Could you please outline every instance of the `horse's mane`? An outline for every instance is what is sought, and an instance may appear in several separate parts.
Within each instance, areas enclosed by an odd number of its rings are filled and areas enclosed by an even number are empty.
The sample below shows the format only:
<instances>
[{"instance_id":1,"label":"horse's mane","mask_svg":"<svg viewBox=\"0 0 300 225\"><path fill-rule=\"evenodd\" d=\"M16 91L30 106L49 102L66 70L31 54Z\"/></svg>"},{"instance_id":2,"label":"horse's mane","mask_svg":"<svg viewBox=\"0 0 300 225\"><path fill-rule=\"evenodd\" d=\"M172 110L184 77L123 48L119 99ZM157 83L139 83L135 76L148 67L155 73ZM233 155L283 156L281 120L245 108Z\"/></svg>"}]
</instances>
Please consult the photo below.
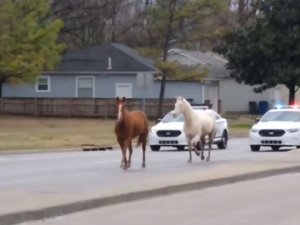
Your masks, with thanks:
<instances>
[{"instance_id":1,"label":"horse's mane","mask_svg":"<svg viewBox=\"0 0 300 225\"><path fill-rule=\"evenodd\" d=\"M182 99L187 106L188 108L192 110L192 107L190 103L184 98L182 98Z\"/></svg>"},{"instance_id":2,"label":"horse's mane","mask_svg":"<svg viewBox=\"0 0 300 225\"><path fill-rule=\"evenodd\" d=\"M178 98L177 96L177 101L182 101L186 107L187 107L189 111L192 111L193 110L191 105L184 97L180 96Z\"/></svg>"}]
</instances>

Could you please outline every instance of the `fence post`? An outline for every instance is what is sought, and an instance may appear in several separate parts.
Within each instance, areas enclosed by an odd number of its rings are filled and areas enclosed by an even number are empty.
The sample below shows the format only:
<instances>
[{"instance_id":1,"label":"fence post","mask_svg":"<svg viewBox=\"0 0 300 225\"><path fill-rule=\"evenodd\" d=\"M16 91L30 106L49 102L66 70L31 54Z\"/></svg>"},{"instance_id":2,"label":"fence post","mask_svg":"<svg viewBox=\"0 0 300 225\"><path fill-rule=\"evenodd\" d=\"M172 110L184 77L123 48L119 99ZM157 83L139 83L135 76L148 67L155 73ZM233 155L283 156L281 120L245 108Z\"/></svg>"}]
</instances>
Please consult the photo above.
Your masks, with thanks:
<instances>
[{"instance_id":1,"label":"fence post","mask_svg":"<svg viewBox=\"0 0 300 225\"><path fill-rule=\"evenodd\" d=\"M104 118L107 119L108 107L108 102L109 102L105 97L104 102Z\"/></svg>"},{"instance_id":2,"label":"fence post","mask_svg":"<svg viewBox=\"0 0 300 225\"><path fill-rule=\"evenodd\" d=\"M3 98L0 98L0 114L3 115L4 113L4 108L3 105L4 107L4 102Z\"/></svg>"},{"instance_id":3,"label":"fence post","mask_svg":"<svg viewBox=\"0 0 300 225\"><path fill-rule=\"evenodd\" d=\"M68 116L71 117L72 115L71 110L72 112L72 98L69 98L68 105L69 106L68 109Z\"/></svg>"},{"instance_id":4,"label":"fence post","mask_svg":"<svg viewBox=\"0 0 300 225\"><path fill-rule=\"evenodd\" d=\"M38 115L38 105L37 98L34 98L34 116L37 117Z\"/></svg>"},{"instance_id":5,"label":"fence post","mask_svg":"<svg viewBox=\"0 0 300 225\"><path fill-rule=\"evenodd\" d=\"M98 109L98 102L96 97L94 100L94 115L92 116L97 117Z\"/></svg>"}]
</instances>

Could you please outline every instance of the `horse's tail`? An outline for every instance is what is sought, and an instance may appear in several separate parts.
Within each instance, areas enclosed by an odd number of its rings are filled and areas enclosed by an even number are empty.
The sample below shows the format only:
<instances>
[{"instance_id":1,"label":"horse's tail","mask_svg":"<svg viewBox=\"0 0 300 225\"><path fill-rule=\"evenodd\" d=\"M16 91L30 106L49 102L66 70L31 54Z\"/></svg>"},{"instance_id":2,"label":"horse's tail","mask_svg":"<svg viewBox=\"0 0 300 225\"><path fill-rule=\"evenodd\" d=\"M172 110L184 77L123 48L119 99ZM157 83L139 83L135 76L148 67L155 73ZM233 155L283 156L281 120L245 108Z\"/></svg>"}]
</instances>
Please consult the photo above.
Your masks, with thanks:
<instances>
[{"instance_id":1,"label":"horse's tail","mask_svg":"<svg viewBox=\"0 0 300 225\"><path fill-rule=\"evenodd\" d=\"M144 139L143 135L140 135L138 138L136 147L138 147L142 144Z\"/></svg>"},{"instance_id":2,"label":"horse's tail","mask_svg":"<svg viewBox=\"0 0 300 225\"><path fill-rule=\"evenodd\" d=\"M148 133L149 132L148 127L148 120L145 114L144 115L144 132L139 135L138 138L136 147L139 147L141 144L146 143L147 143Z\"/></svg>"},{"instance_id":3,"label":"horse's tail","mask_svg":"<svg viewBox=\"0 0 300 225\"><path fill-rule=\"evenodd\" d=\"M138 147L142 144L146 144L147 143L148 133L149 132L145 132L141 134L138 136L136 147Z\"/></svg>"}]
</instances>

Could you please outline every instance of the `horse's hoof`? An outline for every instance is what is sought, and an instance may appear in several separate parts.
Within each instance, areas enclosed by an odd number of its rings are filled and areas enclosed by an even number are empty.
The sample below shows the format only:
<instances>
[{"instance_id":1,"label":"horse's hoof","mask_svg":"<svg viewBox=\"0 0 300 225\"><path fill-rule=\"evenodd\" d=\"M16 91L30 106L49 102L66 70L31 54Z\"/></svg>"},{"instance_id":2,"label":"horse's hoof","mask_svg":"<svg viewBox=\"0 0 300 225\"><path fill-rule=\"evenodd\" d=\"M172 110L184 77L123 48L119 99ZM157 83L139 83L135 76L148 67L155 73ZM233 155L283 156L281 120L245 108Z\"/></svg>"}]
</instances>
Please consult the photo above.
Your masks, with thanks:
<instances>
[{"instance_id":1,"label":"horse's hoof","mask_svg":"<svg viewBox=\"0 0 300 225\"><path fill-rule=\"evenodd\" d=\"M192 161L190 158L187 162L187 163L191 163Z\"/></svg>"},{"instance_id":2,"label":"horse's hoof","mask_svg":"<svg viewBox=\"0 0 300 225\"><path fill-rule=\"evenodd\" d=\"M195 151L195 154L198 156L201 154L197 151Z\"/></svg>"},{"instance_id":3,"label":"horse's hoof","mask_svg":"<svg viewBox=\"0 0 300 225\"><path fill-rule=\"evenodd\" d=\"M142 168L146 168L146 165L144 164L142 164Z\"/></svg>"},{"instance_id":4,"label":"horse's hoof","mask_svg":"<svg viewBox=\"0 0 300 225\"><path fill-rule=\"evenodd\" d=\"M201 156L201 160L204 160L206 158L203 156Z\"/></svg>"},{"instance_id":5,"label":"horse's hoof","mask_svg":"<svg viewBox=\"0 0 300 225\"><path fill-rule=\"evenodd\" d=\"M128 165L123 164L121 167L123 170L127 170L129 168Z\"/></svg>"},{"instance_id":6,"label":"horse's hoof","mask_svg":"<svg viewBox=\"0 0 300 225\"><path fill-rule=\"evenodd\" d=\"M207 162L211 160L209 159L208 157L206 160Z\"/></svg>"}]
</instances>

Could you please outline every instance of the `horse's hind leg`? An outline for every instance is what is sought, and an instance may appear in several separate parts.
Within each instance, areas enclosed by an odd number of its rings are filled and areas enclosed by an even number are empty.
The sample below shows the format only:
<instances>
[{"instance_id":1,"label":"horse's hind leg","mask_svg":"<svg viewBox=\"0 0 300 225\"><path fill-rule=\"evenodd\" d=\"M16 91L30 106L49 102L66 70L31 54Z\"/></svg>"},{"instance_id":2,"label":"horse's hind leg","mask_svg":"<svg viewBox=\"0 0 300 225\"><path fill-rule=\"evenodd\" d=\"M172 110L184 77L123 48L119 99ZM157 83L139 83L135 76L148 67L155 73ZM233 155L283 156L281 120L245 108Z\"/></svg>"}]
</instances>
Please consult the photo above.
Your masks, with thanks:
<instances>
[{"instance_id":1,"label":"horse's hind leg","mask_svg":"<svg viewBox=\"0 0 300 225\"><path fill-rule=\"evenodd\" d=\"M191 143L192 146L196 155L199 156L200 154L197 149L198 142L200 141L200 137L201 136L197 135L196 136L192 138Z\"/></svg>"},{"instance_id":2,"label":"horse's hind leg","mask_svg":"<svg viewBox=\"0 0 300 225\"><path fill-rule=\"evenodd\" d=\"M128 168L130 168L131 164L131 159L133 150L132 146L132 142L130 142L129 147L129 151L128 164Z\"/></svg>"},{"instance_id":3,"label":"horse's hind leg","mask_svg":"<svg viewBox=\"0 0 300 225\"><path fill-rule=\"evenodd\" d=\"M213 138L213 134L209 134L209 148L208 155L206 159L206 161L210 161L210 155L212 147Z\"/></svg>"},{"instance_id":4,"label":"horse's hind leg","mask_svg":"<svg viewBox=\"0 0 300 225\"><path fill-rule=\"evenodd\" d=\"M146 149L147 139L147 135L142 137L143 138L142 141L143 139L142 144L143 157L142 161L142 168L145 168L146 166L146 155L145 157L146 153Z\"/></svg>"},{"instance_id":5,"label":"horse's hind leg","mask_svg":"<svg viewBox=\"0 0 300 225\"><path fill-rule=\"evenodd\" d=\"M201 137L200 144L201 148L200 146L201 150L201 160L204 160L205 158L204 154L205 140L205 135L202 135Z\"/></svg>"}]
</instances>

